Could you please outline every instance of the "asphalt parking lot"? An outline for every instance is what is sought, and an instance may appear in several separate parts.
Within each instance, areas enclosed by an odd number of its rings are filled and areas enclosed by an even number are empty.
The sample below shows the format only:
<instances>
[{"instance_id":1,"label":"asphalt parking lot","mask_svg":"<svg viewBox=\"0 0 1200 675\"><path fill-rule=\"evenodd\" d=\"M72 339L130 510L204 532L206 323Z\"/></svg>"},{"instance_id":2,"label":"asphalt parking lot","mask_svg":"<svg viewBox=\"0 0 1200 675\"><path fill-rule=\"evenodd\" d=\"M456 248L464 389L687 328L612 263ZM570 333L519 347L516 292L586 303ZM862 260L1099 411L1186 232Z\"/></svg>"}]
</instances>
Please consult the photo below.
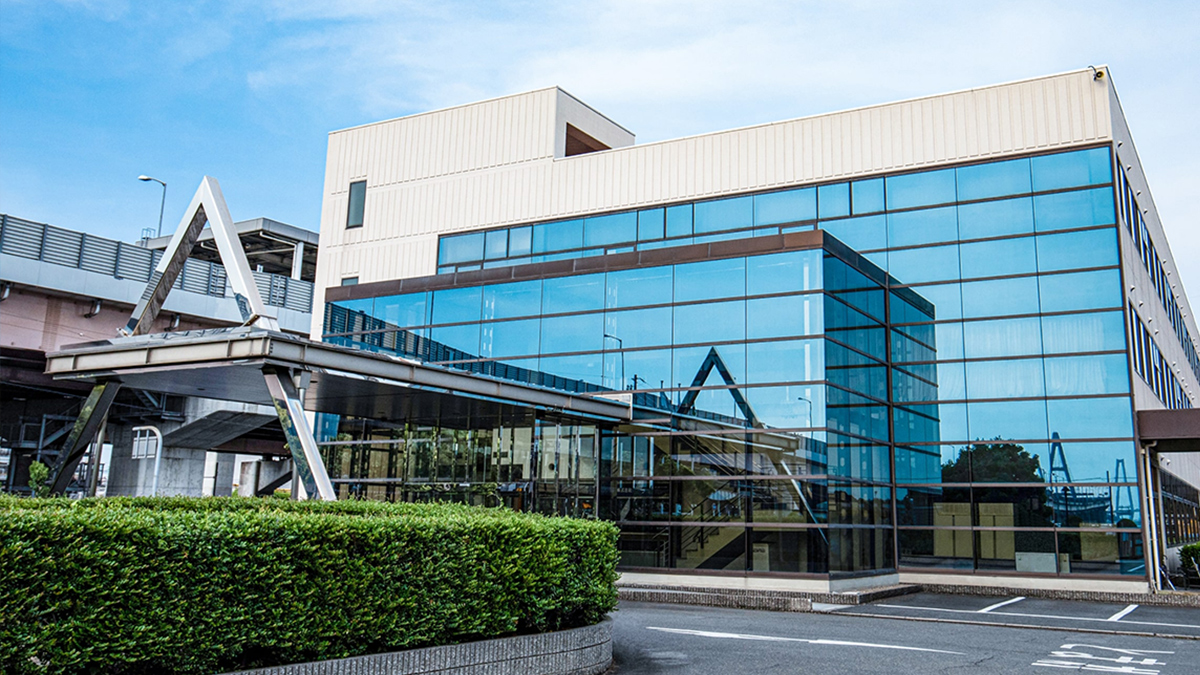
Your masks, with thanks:
<instances>
[{"instance_id":1,"label":"asphalt parking lot","mask_svg":"<svg viewBox=\"0 0 1200 675\"><path fill-rule=\"evenodd\" d=\"M1079 603L1032 605L1016 610L1026 599L983 612L979 611L1012 599L919 595L856 608L828 607L817 613L790 613L624 602L613 615L615 675L651 675L675 673L702 675L793 673L1047 673L1047 669L1156 675L1195 673L1200 662L1200 640L1112 633L1078 632L1071 628L1091 623L1081 619L1094 619L1143 633L1147 623L1196 627L1200 622L1200 610L1139 607L1112 621L1108 620L1125 609L1102 604ZM936 615L959 615L959 610L983 616L962 622L929 621ZM1013 627L1019 618L1008 614L1032 614L1020 620L1044 621ZM1145 608L1146 623L1125 624L1134 617ZM870 613L895 612L882 619Z\"/></svg>"},{"instance_id":2,"label":"asphalt parking lot","mask_svg":"<svg viewBox=\"0 0 1200 675\"><path fill-rule=\"evenodd\" d=\"M1010 626L1022 626L1089 631L1098 631L1200 638L1200 609L1191 608L1083 602L1021 597L988 597L920 593L883 600L867 605L843 607L819 605L815 608L837 613Z\"/></svg>"}]
</instances>

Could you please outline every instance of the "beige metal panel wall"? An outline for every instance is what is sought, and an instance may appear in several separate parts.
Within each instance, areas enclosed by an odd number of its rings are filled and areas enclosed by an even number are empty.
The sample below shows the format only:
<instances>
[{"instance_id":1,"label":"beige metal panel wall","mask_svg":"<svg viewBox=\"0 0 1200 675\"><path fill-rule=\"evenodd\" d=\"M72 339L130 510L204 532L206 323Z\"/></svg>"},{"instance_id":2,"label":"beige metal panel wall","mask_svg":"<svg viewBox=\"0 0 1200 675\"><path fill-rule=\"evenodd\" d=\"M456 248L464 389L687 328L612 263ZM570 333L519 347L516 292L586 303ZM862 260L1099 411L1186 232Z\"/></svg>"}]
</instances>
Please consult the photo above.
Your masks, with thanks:
<instances>
[{"instance_id":1,"label":"beige metal panel wall","mask_svg":"<svg viewBox=\"0 0 1200 675\"><path fill-rule=\"evenodd\" d=\"M1116 155L1132 188L1139 193L1135 197L1152 240L1167 272L1177 302L1195 346L1200 350L1200 334L1186 295L1142 166L1138 157L1129 127L1121 109L1115 88L1110 85L1110 107L1112 111L1113 140L1117 144ZM1196 401L1200 403L1200 383L1191 369L1166 311L1158 297L1151 280L1128 232L1121 229L1121 251L1127 296L1143 319L1153 319L1149 324L1151 331L1158 330L1155 340L1179 380ZM1161 408L1148 387L1135 388L1135 406L1139 409Z\"/></svg>"},{"instance_id":2,"label":"beige metal panel wall","mask_svg":"<svg viewBox=\"0 0 1200 675\"><path fill-rule=\"evenodd\" d=\"M566 124L570 124L586 133L609 148L619 148L633 146L635 139L635 135L565 91L558 89L556 100L555 147L554 157L565 157Z\"/></svg>"},{"instance_id":3,"label":"beige metal panel wall","mask_svg":"<svg viewBox=\"0 0 1200 675\"><path fill-rule=\"evenodd\" d=\"M378 250L378 265L361 266L357 273L363 282L429 274L436 270L434 235L438 234L849 178L1105 141L1111 139L1108 80L1094 81L1089 69L1059 75L770 124L551 160L548 140L540 158L502 164L435 162L427 157L438 142L459 148L474 141L455 138L457 133L494 133L505 130L495 125L448 127L433 118L453 118L478 105L515 125L511 133L538 136L528 125L546 123L541 132L552 139L558 122L553 114L518 119L498 113L517 109L515 101L542 101L552 89L337 133L331 136L322 227L323 268L330 247ZM345 188L352 179L362 177L376 154L381 176L368 175L367 220L363 230L344 232ZM433 134L422 139L421 153L410 152L416 140L385 143L378 138L379 129L406 124L412 133ZM328 268L317 273L319 287L343 275ZM473 169L439 173L449 166Z\"/></svg>"}]
</instances>

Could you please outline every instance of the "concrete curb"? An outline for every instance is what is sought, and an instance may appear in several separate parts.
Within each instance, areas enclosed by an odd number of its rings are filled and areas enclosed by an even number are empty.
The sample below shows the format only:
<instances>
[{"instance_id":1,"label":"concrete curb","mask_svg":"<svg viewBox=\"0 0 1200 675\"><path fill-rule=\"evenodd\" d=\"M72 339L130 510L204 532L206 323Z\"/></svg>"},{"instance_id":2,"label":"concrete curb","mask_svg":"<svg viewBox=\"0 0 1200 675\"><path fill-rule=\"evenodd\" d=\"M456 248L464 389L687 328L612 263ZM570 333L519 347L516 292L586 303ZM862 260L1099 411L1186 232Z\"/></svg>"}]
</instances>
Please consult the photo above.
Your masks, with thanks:
<instances>
[{"instance_id":1,"label":"concrete curb","mask_svg":"<svg viewBox=\"0 0 1200 675\"><path fill-rule=\"evenodd\" d=\"M466 643L316 662L292 664L225 674L230 675L415 675L431 674L454 675L598 675L608 669L612 662L612 619L607 617L601 622L591 626L550 633L516 636Z\"/></svg>"},{"instance_id":2,"label":"concrete curb","mask_svg":"<svg viewBox=\"0 0 1200 675\"><path fill-rule=\"evenodd\" d=\"M914 585L901 585L843 593L678 586L654 586L629 584L618 586L619 599L624 601L696 605L731 608L799 612L812 611L813 602L832 604L851 605L866 604L887 598L917 592L921 587Z\"/></svg>"}]
</instances>

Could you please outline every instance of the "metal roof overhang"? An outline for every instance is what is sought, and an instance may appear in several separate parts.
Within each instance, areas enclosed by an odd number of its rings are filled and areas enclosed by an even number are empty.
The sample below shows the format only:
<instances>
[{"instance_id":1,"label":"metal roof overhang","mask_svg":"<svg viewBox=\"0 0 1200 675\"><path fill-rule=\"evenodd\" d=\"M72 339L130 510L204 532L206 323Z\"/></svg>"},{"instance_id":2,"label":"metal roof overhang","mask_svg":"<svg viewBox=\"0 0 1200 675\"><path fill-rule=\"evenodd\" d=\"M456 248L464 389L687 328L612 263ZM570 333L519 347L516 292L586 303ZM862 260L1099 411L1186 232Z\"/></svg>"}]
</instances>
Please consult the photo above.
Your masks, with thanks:
<instances>
[{"instance_id":1,"label":"metal roof overhang","mask_svg":"<svg viewBox=\"0 0 1200 675\"><path fill-rule=\"evenodd\" d=\"M92 382L116 380L129 388L273 406L262 372L265 367L313 373L304 400L306 410L390 421L453 425L456 420L477 424L525 419L535 410L545 415L619 423L631 419L630 402L548 389L404 359L331 345L273 331L241 327L129 337L70 346L47 356L46 372L57 379Z\"/></svg>"},{"instance_id":2,"label":"metal roof overhang","mask_svg":"<svg viewBox=\"0 0 1200 675\"><path fill-rule=\"evenodd\" d=\"M1155 453L1172 452L1200 452L1200 409L1180 409L1178 410L1145 410L1137 412L1137 431L1140 444L1147 447L1152 444Z\"/></svg>"}]
</instances>

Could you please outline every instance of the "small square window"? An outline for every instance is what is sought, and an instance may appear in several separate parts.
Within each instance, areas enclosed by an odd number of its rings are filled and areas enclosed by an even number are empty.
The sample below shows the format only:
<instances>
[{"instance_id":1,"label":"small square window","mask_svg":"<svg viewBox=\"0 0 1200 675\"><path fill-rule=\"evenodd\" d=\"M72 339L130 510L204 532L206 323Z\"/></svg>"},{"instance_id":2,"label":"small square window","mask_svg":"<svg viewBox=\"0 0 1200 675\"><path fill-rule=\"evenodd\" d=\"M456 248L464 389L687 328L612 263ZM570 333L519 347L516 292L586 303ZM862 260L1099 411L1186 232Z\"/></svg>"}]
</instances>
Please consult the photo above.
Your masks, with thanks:
<instances>
[{"instance_id":1,"label":"small square window","mask_svg":"<svg viewBox=\"0 0 1200 675\"><path fill-rule=\"evenodd\" d=\"M351 183L349 190L349 204L346 228L351 228L362 227L364 222L365 200L366 180Z\"/></svg>"},{"instance_id":2,"label":"small square window","mask_svg":"<svg viewBox=\"0 0 1200 675\"><path fill-rule=\"evenodd\" d=\"M360 277L354 276L351 277L346 277L341 280L341 286L350 286L357 285Z\"/></svg>"}]
</instances>

